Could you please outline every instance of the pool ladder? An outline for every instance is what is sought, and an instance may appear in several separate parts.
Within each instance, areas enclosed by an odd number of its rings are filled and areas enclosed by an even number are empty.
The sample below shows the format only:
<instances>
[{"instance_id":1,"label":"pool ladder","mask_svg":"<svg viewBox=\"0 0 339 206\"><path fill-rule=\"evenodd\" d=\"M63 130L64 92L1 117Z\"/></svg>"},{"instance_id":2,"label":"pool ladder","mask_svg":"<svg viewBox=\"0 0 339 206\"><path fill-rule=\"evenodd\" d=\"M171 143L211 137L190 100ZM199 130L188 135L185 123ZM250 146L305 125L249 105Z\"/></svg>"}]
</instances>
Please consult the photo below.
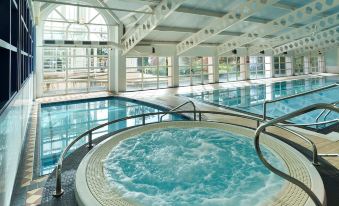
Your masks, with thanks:
<instances>
[{"instance_id":1,"label":"pool ladder","mask_svg":"<svg viewBox=\"0 0 339 206\"><path fill-rule=\"evenodd\" d=\"M255 132L255 136L254 140L256 152L260 159L266 167L274 173L294 184L301 188L302 190L306 192L315 204L317 206L322 206L322 204L318 198L311 189L307 187L304 183L293 177L273 167L264 157L260 148L260 134L265 131L265 128L271 126L277 126L283 129L283 127L278 125L279 123L283 123L287 120L304 114L315 110L320 109L338 112L339 114L339 108L334 104L330 104L320 103L318 104L314 104L298 110L282 116L262 123ZM313 151L313 164L317 166L319 164L318 160L318 156L329 156L333 157L334 156L338 157L338 154L318 154L317 149L315 145L311 140L296 132L290 131L299 137L308 142L312 145ZM320 124L324 124L327 122L320 122L316 123L308 124L309 125ZM287 126L297 125L295 124L289 124Z\"/></svg>"},{"instance_id":2,"label":"pool ladder","mask_svg":"<svg viewBox=\"0 0 339 206\"><path fill-rule=\"evenodd\" d=\"M286 125L277 124L283 122L288 119L292 118L317 109L325 109L333 111L339 112L339 108L334 104L317 104L309 106L305 108L266 122L260 118L251 116L234 113L227 112L211 111L205 111L197 110L195 105L193 101L188 101L172 109L172 111L148 113L125 117L111 121L93 128L87 131L74 139L63 151L59 159L55 170L56 176L56 187L53 196L57 198L63 195L64 192L62 188L62 169L63 161L67 153L72 146L78 141L83 138L87 136L88 138L88 142L86 146L90 149L93 147L92 136L93 132L106 126L123 121L127 120L132 119L142 118L142 125L150 124L145 121L147 116L161 115L158 122L161 122L163 116L171 114L173 115L178 114L190 113L194 115L194 120L196 120L197 113L199 116L199 121L201 121L202 114L211 114L218 115L229 116L247 119L255 121L258 127L255 133L255 145L256 151L260 159L266 167L276 174L282 177L292 183L297 185L307 193L315 203L318 206L322 206L321 202L320 202L316 196L308 187L298 180L278 170L269 164L265 159L262 154L260 149L259 142L260 133L264 131L266 127L271 126L275 126L295 135L309 143L312 147L313 155L312 163L315 165L319 165L318 156L339 156L338 154L318 154L316 146L311 140L296 132L292 130L285 127L286 126L295 126L295 124ZM186 110L174 111L190 102L193 106L194 110ZM312 123L315 124L322 124L325 122ZM242 124L237 126L243 126Z\"/></svg>"},{"instance_id":3,"label":"pool ladder","mask_svg":"<svg viewBox=\"0 0 339 206\"><path fill-rule=\"evenodd\" d=\"M319 122L319 119L324 115L323 119L325 122L329 114L331 114L332 111L331 110L323 109L321 113L317 116L316 121L317 122ZM335 105L339 104L339 101L335 102L331 103L334 105Z\"/></svg>"},{"instance_id":4,"label":"pool ladder","mask_svg":"<svg viewBox=\"0 0 339 206\"><path fill-rule=\"evenodd\" d=\"M164 114L160 116L160 122L162 122L163 117L167 115L172 112L173 112L186 105L191 104L193 107L193 120L196 121L196 116L197 112L195 103L193 101L189 100L175 107ZM201 115L199 115L199 121L201 121Z\"/></svg>"}]
</instances>

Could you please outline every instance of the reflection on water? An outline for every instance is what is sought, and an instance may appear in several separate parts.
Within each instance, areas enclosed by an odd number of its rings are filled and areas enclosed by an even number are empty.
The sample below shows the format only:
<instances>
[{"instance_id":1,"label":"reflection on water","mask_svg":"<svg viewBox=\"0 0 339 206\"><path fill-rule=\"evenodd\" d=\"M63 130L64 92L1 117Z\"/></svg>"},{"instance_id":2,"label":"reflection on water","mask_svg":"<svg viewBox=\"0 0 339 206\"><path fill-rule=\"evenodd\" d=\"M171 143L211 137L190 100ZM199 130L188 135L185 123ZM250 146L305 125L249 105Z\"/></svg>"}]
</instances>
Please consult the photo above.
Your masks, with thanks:
<instances>
[{"instance_id":1,"label":"reflection on water","mask_svg":"<svg viewBox=\"0 0 339 206\"><path fill-rule=\"evenodd\" d=\"M63 149L76 137L90 129L113 120L125 117L146 113L157 112L162 111L157 108L146 105L117 98L111 98L107 99L100 99L67 103L48 104L42 105L40 115L40 175L47 174L52 171ZM97 130L93 134L93 138L95 138L120 129L130 126L138 125L142 123L142 118L136 118L109 125ZM160 115L146 116L146 123L158 121ZM71 150L75 149L82 145L86 142L87 138L82 139ZM163 118L165 119L173 118L167 115Z\"/></svg>"},{"instance_id":2,"label":"reflection on water","mask_svg":"<svg viewBox=\"0 0 339 206\"><path fill-rule=\"evenodd\" d=\"M257 84L248 86L224 89L220 89L209 91L205 91L197 93L183 94L185 96L206 102L222 106L230 107L236 109L260 115L263 115L263 102L266 100L270 100L279 98L300 93L334 83L338 81L338 76L334 76L332 77L328 77L303 79L288 81L278 82L270 84ZM335 94L339 91L339 87L333 88L314 93L272 103L268 105L267 113L269 117L277 117L282 115L312 104L321 102L326 103L331 103L339 100L339 96ZM319 113L319 111L315 111L305 115L304 115L294 119L294 122L301 123L312 123ZM339 115L331 112L327 119L331 119L335 118Z\"/></svg>"}]
</instances>

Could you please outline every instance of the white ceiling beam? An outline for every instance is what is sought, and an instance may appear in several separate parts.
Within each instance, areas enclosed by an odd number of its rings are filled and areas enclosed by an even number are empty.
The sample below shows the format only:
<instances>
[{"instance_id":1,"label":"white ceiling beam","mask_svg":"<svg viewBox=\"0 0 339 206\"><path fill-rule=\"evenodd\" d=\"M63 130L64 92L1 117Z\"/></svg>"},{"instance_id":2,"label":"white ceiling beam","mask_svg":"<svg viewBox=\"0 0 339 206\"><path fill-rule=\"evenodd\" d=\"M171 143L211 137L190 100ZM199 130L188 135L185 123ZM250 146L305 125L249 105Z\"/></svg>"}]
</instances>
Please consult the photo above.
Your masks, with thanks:
<instances>
[{"instance_id":1,"label":"white ceiling beam","mask_svg":"<svg viewBox=\"0 0 339 206\"><path fill-rule=\"evenodd\" d=\"M260 52L267 49L271 49L280 45L308 36L314 32L318 32L330 27L335 26L339 24L339 14L336 13L306 25L300 28L295 29L289 32L283 34L272 39L267 41L267 43L261 44L262 43L257 43L249 48L248 51L249 55L252 55Z\"/></svg>"},{"instance_id":2,"label":"white ceiling beam","mask_svg":"<svg viewBox=\"0 0 339 206\"><path fill-rule=\"evenodd\" d=\"M218 34L236 23L243 21L250 16L266 7L266 6L271 5L277 2L277 0L268 0L264 1L260 0L251 0L239 5L227 14L220 18L213 21L208 25L196 33L190 36L182 41L176 46L177 54L179 55L193 48L201 43Z\"/></svg>"},{"instance_id":3,"label":"white ceiling beam","mask_svg":"<svg viewBox=\"0 0 339 206\"><path fill-rule=\"evenodd\" d=\"M113 8L106 6L101 6L89 5L76 3L72 3L60 1L48 0L31 0L37 2L42 2L52 4L66 5L73 6L83 7L90 8L101 9L105 10L109 10L125 12L141 13L146 14L152 14L153 12L144 11L132 10L127 9ZM102 3L101 1L100 3Z\"/></svg>"},{"instance_id":4,"label":"white ceiling beam","mask_svg":"<svg viewBox=\"0 0 339 206\"><path fill-rule=\"evenodd\" d=\"M337 26L330 29L325 30L313 36L306 37L286 44L280 46L276 48L274 48L274 55L278 55L292 50L303 49L312 49L318 45L321 46L326 44L327 45L332 43L336 43L337 38L339 38L339 26Z\"/></svg>"},{"instance_id":5,"label":"white ceiling beam","mask_svg":"<svg viewBox=\"0 0 339 206\"><path fill-rule=\"evenodd\" d=\"M334 0L330 1L326 0L317 0L308 4L289 13L255 29L256 32L249 32L240 36L239 38L233 39L229 41L224 42L224 43L217 47L217 51L219 55L220 55L237 48L250 43L269 34L281 31L291 25L308 19L313 16L317 15L331 8L333 8L339 5L339 0Z\"/></svg>"},{"instance_id":6,"label":"white ceiling beam","mask_svg":"<svg viewBox=\"0 0 339 206\"><path fill-rule=\"evenodd\" d=\"M216 18L220 18L227 14L228 14L228 12L224 13L225 12L218 12L210 10L194 8L182 6L181 6L175 11L178 12L188 14L190 14L204 16ZM272 19L270 19L255 17L251 16L244 20L246 22L265 23L272 21ZM300 27L300 25L292 25L289 27L296 28ZM279 8L281 7L275 6L273 6Z\"/></svg>"},{"instance_id":7,"label":"white ceiling beam","mask_svg":"<svg viewBox=\"0 0 339 206\"><path fill-rule=\"evenodd\" d=\"M327 50L334 48L338 48L339 46L339 37L335 38L337 39L333 39L326 42L321 42L323 43L318 44L308 47L297 49L293 51L293 55L298 56L302 56L303 54L317 52L319 53L320 52L322 53L326 51Z\"/></svg>"},{"instance_id":8,"label":"white ceiling beam","mask_svg":"<svg viewBox=\"0 0 339 206\"><path fill-rule=\"evenodd\" d=\"M145 37L155 28L165 19L179 7L185 0L162 0L154 9L154 14L149 15L148 17L143 19L143 21L139 22L139 25L132 30L133 31L128 33L130 34L124 37L126 38L122 41L123 51L123 55L124 55L129 51Z\"/></svg>"}]
</instances>

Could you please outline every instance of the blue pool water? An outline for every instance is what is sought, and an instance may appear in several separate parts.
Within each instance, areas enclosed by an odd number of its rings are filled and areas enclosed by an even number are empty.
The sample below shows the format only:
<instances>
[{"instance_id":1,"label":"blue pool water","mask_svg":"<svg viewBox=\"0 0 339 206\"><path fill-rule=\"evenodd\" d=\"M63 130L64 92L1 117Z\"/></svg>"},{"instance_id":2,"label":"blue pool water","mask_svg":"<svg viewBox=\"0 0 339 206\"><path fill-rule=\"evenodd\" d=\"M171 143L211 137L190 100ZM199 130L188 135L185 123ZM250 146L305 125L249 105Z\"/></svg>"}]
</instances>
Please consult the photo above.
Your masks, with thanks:
<instances>
[{"instance_id":1,"label":"blue pool water","mask_svg":"<svg viewBox=\"0 0 339 206\"><path fill-rule=\"evenodd\" d=\"M254 114L261 115L263 114L263 104L264 100L269 99L271 100L303 92L339 82L339 76L332 76L328 77L323 77L303 79L279 82L268 84L254 84L250 86L223 89L219 89L211 91L205 91L186 94L181 94L181 95L205 102L220 106L224 106L247 112ZM331 103L339 100L339 86L331 89L324 90L310 94L297 97L268 104L267 109L267 116L272 118L280 116L312 104L319 103ZM315 122L315 119L321 111L315 111L296 118L292 120L292 122L299 123L310 123ZM326 118L329 120L339 117L339 113L332 113Z\"/></svg>"},{"instance_id":2,"label":"blue pool water","mask_svg":"<svg viewBox=\"0 0 339 206\"><path fill-rule=\"evenodd\" d=\"M253 206L260 205L279 193L284 183L282 179L265 168L256 155L252 139L221 130L208 128L166 128L145 132L122 141L111 151L104 163L104 171L105 175L114 188L121 192L123 197L139 205L175 206L210 205L216 206L221 205ZM286 172L285 167L281 160L268 150L263 148L264 155L274 166Z\"/></svg>"},{"instance_id":3,"label":"blue pool water","mask_svg":"<svg viewBox=\"0 0 339 206\"><path fill-rule=\"evenodd\" d=\"M37 172L41 175L50 173L53 169L63 149L75 138L81 134L94 127L116 119L145 113L158 112L164 110L154 105L128 100L123 98L101 98L99 99L91 99L87 100L44 104L41 105L39 126L40 146L39 171ZM100 129L93 133L93 138L98 137L123 128L131 126L142 124L142 118L137 119L132 119L107 126ZM146 118L146 123L158 121L159 117L158 115L156 116L150 116ZM85 143L87 139L82 139L70 150L72 151ZM167 120L172 117L167 115L162 119ZM173 117L173 118L180 119L180 117Z\"/></svg>"}]
</instances>

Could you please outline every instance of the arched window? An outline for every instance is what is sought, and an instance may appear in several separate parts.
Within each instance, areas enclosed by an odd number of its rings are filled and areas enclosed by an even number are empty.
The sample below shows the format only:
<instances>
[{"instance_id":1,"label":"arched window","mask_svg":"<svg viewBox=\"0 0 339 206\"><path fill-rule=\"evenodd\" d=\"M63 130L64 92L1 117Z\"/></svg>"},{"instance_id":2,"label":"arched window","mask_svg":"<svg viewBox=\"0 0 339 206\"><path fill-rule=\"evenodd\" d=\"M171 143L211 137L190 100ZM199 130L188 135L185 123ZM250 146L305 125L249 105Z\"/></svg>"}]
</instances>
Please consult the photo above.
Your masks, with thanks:
<instances>
[{"instance_id":1,"label":"arched window","mask_svg":"<svg viewBox=\"0 0 339 206\"><path fill-rule=\"evenodd\" d=\"M62 5L55 8L48 16L44 21L44 33L43 40L65 40L96 41L108 41L108 32L106 23L104 19L96 9L90 8L85 8L81 7L71 6Z\"/></svg>"},{"instance_id":2,"label":"arched window","mask_svg":"<svg viewBox=\"0 0 339 206\"><path fill-rule=\"evenodd\" d=\"M43 40L71 40L83 42L81 45L64 44L60 45L45 45L43 48L43 95L51 95L73 93L97 91L108 90L109 49L99 45L93 46L81 46L90 41L108 41L108 27L103 17L96 9L63 5L54 8L44 21L43 34Z\"/></svg>"}]
</instances>

